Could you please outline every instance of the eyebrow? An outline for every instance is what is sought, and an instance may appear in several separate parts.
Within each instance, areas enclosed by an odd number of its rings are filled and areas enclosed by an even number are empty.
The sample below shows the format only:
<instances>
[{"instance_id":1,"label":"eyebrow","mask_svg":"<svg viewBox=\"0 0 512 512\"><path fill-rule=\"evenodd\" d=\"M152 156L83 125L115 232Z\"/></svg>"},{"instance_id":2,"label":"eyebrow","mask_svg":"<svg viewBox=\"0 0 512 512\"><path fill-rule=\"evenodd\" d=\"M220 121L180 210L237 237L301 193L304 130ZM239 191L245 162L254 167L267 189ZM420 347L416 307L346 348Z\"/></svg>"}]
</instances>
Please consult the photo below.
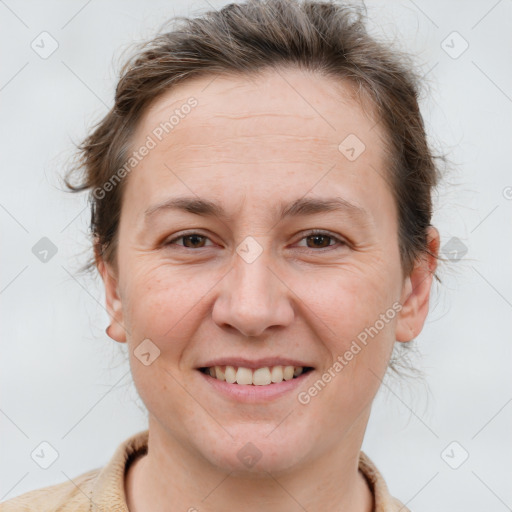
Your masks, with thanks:
<instances>
[{"instance_id":1,"label":"eyebrow","mask_svg":"<svg viewBox=\"0 0 512 512\"><path fill-rule=\"evenodd\" d=\"M290 217L313 215L320 213L335 211L364 220L368 220L370 217L369 213L363 208L340 197L332 197L330 198L300 198L290 203L281 203L279 208L277 217L280 221ZM202 216L211 217L216 217L223 220L228 220L229 216L221 205L212 201L194 196L185 196L172 198L148 208L145 212L145 219L148 220L156 214L164 211L173 210L183 211Z\"/></svg>"}]
</instances>

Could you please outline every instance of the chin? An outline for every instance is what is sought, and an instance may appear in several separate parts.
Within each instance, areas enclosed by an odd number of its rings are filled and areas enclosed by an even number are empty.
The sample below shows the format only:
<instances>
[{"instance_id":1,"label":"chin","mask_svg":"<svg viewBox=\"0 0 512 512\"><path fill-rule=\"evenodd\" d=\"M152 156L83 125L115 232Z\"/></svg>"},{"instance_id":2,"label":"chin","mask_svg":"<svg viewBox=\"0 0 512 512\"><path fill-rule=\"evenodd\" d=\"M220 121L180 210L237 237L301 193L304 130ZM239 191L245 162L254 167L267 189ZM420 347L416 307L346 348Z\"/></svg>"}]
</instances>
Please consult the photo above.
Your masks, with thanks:
<instances>
[{"instance_id":1,"label":"chin","mask_svg":"<svg viewBox=\"0 0 512 512\"><path fill-rule=\"evenodd\" d=\"M213 465L235 474L268 477L268 472L273 474L286 471L303 464L307 458L314 443L311 435L304 431L300 432L295 429L291 429L289 425L275 427L278 422L271 424L242 424L229 430L233 438L226 434L222 439L208 440L202 437L199 449L203 452L203 456Z\"/></svg>"}]
</instances>

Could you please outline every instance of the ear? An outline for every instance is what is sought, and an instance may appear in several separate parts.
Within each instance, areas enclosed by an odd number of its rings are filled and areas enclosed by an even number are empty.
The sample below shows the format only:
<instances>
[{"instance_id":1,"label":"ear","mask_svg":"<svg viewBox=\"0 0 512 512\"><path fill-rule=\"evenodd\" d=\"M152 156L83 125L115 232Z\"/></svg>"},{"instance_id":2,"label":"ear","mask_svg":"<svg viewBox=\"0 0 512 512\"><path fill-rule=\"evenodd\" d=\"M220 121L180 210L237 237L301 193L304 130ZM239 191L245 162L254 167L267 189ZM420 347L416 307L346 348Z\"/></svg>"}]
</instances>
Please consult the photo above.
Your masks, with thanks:
<instances>
[{"instance_id":1,"label":"ear","mask_svg":"<svg viewBox=\"0 0 512 512\"><path fill-rule=\"evenodd\" d=\"M427 232L428 248L431 254L424 254L416 261L414 267L409 276L408 275L404 281L401 298L402 309L399 314L396 326L396 340L400 342L408 342L415 338L421 331L428 313L429 307L429 301L432 282L437 265L437 257L439 252L440 238L438 230L431 225Z\"/></svg>"},{"instance_id":2,"label":"ear","mask_svg":"<svg viewBox=\"0 0 512 512\"><path fill-rule=\"evenodd\" d=\"M103 281L106 295L106 306L110 319L111 323L107 334L113 339L121 343L126 342L126 331L124 327L124 319L122 305L118 290L118 282L117 273L110 264L106 262L102 256L96 251L96 265Z\"/></svg>"}]
</instances>

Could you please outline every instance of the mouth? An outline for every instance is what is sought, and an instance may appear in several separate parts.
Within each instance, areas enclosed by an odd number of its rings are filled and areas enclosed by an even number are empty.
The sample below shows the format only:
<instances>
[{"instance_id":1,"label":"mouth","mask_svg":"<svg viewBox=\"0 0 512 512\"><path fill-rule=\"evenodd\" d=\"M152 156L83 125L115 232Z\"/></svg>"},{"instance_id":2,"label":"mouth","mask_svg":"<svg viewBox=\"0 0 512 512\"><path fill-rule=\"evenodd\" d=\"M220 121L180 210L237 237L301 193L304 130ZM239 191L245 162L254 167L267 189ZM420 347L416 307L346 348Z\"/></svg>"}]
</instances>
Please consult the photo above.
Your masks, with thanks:
<instances>
[{"instance_id":1,"label":"mouth","mask_svg":"<svg viewBox=\"0 0 512 512\"><path fill-rule=\"evenodd\" d=\"M197 369L202 373L216 380L225 382L229 384L234 384L244 386L272 386L287 381L293 380L313 370L313 367L305 366L280 365L270 366L265 366L257 368L251 368L240 366L233 366L227 365L221 366L217 366L202 367Z\"/></svg>"}]
</instances>

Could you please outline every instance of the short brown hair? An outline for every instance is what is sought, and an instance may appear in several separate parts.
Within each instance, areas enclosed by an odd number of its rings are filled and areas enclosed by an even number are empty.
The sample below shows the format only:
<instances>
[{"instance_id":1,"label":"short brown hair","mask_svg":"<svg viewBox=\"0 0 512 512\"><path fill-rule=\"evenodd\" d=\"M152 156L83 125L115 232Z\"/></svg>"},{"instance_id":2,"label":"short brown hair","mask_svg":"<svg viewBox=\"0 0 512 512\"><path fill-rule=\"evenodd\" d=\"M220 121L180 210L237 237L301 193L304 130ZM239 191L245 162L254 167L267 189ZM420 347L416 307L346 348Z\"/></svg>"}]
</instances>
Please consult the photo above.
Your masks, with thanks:
<instances>
[{"instance_id":1,"label":"short brown hair","mask_svg":"<svg viewBox=\"0 0 512 512\"><path fill-rule=\"evenodd\" d=\"M124 66L116 89L114 106L79 147L77 166L70 173L79 172L80 182L74 186L67 175L66 184L73 191L89 190L91 205L91 229L97 252L109 262L114 263L124 180L99 198L93 192L108 182L130 157L131 139L138 122L150 103L177 84L194 77L221 74L250 74L267 69L285 66L298 66L353 85L355 90L370 100L388 138L390 168L387 175L398 209L399 245L402 268L406 275L411 271L416 259L424 253L429 253L426 234L432 217L432 191L438 181L439 174L434 156L428 144L418 102L421 80L414 70L409 57L370 37L364 23L366 13L363 5L357 6L324 1L272 0L250 0L244 3L232 3L217 11L210 11L196 18L174 17L177 26L138 47L134 55Z\"/></svg>"}]
</instances>

